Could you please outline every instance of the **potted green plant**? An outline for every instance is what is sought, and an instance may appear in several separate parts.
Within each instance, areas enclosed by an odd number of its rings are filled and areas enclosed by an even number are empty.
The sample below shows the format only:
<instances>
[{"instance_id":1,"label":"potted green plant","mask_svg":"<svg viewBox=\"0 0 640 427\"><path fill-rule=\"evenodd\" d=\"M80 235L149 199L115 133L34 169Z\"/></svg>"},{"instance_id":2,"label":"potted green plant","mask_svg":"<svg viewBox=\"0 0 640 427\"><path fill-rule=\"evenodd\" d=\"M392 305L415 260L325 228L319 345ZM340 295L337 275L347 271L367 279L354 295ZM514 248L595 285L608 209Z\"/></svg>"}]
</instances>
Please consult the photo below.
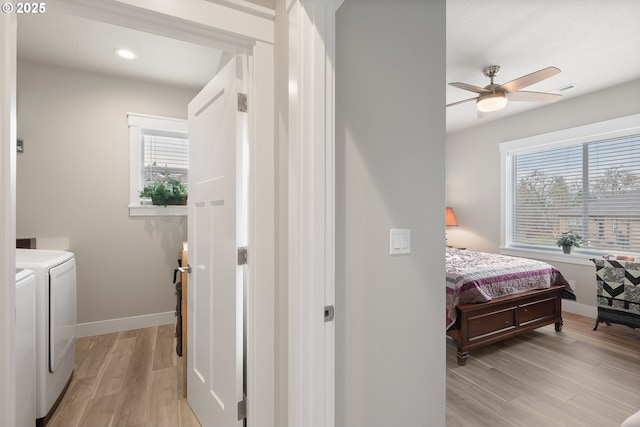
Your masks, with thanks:
<instances>
[{"instance_id":1,"label":"potted green plant","mask_svg":"<svg viewBox=\"0 0 640 427\"><path fill-rule=\"evenodd\" d=\"M579 247L582 242L582 237L573 230L563 232L557 236L556 242L558 247L562 247L563 253L567 254L571 254L572 247Z\"/></svg>"},{"instance_id":2,"label":"potted green plant","mask_svg":"<svg viewBox=\"0 0 640 427\"><path fill-rule=\"evenodd\" d=\"M151 199L153 205L163 206L172 205L186 205L188 192L185 186L179 180L174 177L167 171L166 171L159 175L157 179L149 181L148 182L140 193L140 197Z\"/></svg>"}]
</instances>

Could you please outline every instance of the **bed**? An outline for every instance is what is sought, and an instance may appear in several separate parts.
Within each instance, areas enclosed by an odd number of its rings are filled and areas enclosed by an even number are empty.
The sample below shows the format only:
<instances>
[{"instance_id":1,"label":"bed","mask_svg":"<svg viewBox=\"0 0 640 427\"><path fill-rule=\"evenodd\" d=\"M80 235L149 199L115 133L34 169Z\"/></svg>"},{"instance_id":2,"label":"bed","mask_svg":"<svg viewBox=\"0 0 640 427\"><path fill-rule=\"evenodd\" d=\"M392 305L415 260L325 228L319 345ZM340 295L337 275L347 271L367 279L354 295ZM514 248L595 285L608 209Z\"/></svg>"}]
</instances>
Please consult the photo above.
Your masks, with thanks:
<instances>
[{"instance_id":1,"label":"bed","mask_svg":"<svg viewBox=\"0 0 640 427\"><path fill-rule=\"evenodd\" d=\"M558 270L546 263L534 260L497 254L447 248L446 261L446 299L447 335L457 342L457 360L460 365L466 364L469 351L553 323L557 332L562 328L561 298L575 299L566 280Z\"/></svg>"}]
</instances>

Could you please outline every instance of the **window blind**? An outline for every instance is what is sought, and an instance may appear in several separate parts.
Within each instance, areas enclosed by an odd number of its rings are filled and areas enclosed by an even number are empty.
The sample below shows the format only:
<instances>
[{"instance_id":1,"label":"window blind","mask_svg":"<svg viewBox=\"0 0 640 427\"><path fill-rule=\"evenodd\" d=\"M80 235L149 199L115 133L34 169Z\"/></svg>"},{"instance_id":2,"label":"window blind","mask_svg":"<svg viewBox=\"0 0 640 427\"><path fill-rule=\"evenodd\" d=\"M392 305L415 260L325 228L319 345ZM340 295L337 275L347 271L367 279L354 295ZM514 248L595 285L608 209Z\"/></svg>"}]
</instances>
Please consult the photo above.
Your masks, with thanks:
<instances>
[{"instance_id":1,"label":"window blind","mask_svg":"<svg viewBox=\"0 0 640 427\"><path fill-rule=\"evenodd\" d=\"M582 247L588 250L610 252L615 251L640 252L640 134L511 155L508 160L511 164L510 190L507 195L508 213L511 225L509 246L522 247L557 247L555 236L566 230L575 230L584 237Z\"/></svg>"},{"instance_id":2,"label":"window blind","mask_svg":"<svg viewBox=\"0 0 640 427\"><path fill-rule=\"evenodd\" d=\"M143 181L152 180L167 172L177 179L186 184L188 183L188 140L184 138L168 136L150 135L146 134L142 135L143 165Z\"/></svg>"}]
</instances>

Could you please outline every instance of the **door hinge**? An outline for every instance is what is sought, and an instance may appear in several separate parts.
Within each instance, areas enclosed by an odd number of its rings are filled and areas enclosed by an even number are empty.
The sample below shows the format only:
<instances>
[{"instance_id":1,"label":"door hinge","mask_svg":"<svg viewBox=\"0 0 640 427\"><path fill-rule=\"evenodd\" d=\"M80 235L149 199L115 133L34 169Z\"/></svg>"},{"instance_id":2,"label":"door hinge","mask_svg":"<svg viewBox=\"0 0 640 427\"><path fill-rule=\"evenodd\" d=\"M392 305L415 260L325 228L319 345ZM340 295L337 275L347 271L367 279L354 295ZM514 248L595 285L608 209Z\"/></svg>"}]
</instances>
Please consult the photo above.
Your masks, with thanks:
<instances>
[{"instance_id":1,"label":"door hinge","mask_svg":"<svg viewBox=\"0 0 640 427\"><path fill-rule=\"evenodd\" d=\"M238 421L240 421L247 418L247 401L245 397L242 401L238 402Z\"/></svg>"},{"instance_id":2,"label":"door hinge","mask_svg":"<svg viewBox=\"0 0 640 427\"><path fill-rule=\"evenodd\" d=\"M238 265L244 265L248 264L248 252L247 247L239 247L238 250Z\"/></svg>"},{"instance_id":3,"label":"door hinge","mask_svg":"<svg viewBox=\"0 0 640 427\"><path fill-rule=\"evenodd\" d=\"M238 93L238 111L241 112L247 112L247 94L245 93Z\"/></svg>"}]
</instances>

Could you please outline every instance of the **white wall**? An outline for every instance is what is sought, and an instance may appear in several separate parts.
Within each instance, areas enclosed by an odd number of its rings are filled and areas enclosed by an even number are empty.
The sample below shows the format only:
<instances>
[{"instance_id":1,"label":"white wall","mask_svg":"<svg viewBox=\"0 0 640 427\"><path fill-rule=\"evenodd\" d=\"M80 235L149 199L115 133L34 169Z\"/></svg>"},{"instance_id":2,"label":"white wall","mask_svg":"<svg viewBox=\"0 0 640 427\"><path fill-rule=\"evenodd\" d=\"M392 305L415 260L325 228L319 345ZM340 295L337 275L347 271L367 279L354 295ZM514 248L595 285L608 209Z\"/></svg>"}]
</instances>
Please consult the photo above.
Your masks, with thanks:
<instances>
[{"instance_id":1,"label":"white wall","mask_svg":"<svg viewBox=\"0 0 640 427\"><path fill-rule=\"evenodd\" d=\"M129 134L126 113L131 112L185 118L187 103L195 95L194 91L109 77L26 61L18 61L18 136L24 140L25 149L17 160L17 237L69 237L71 250L76 254L78 287L78 323L90 322L173 311L175 306L172 278L181 242L186 240L186 217L172 218L164 217L130 218L128 214L129 192Z\"/></svg>"},{"instance_id":2,"label":"white wall","mask_svg":"<svg viewBox=\"0 0 640 427\"><path fill-rule=\"evenodd\" d=\"M572 99L562 100L557 103L499 120L471 129L447 135L446 158L447 204L454 208L460 226L448 228L448 240L450 244L476 250L498 252L500 243L500 156L498 144L502 142L639 113L640 109L640 79L627 84ZM552 262L567 278L577 282L576 294L578 303L595 306L595 283L593 267L557 262Z\"/></svg>"},{"instance_id":3,"label":"white wall","mask_svg":"<svg viewBox=\"0 0 640 427\"><path fill-rule=\"evenodd\" d=\"M445 426L444 218L445 92L445 2L347 0L337 13L336 30L336 247L336 427ZM389 256L389 228L411 228L411 255Z\"/></svg>"}]
</instances>

